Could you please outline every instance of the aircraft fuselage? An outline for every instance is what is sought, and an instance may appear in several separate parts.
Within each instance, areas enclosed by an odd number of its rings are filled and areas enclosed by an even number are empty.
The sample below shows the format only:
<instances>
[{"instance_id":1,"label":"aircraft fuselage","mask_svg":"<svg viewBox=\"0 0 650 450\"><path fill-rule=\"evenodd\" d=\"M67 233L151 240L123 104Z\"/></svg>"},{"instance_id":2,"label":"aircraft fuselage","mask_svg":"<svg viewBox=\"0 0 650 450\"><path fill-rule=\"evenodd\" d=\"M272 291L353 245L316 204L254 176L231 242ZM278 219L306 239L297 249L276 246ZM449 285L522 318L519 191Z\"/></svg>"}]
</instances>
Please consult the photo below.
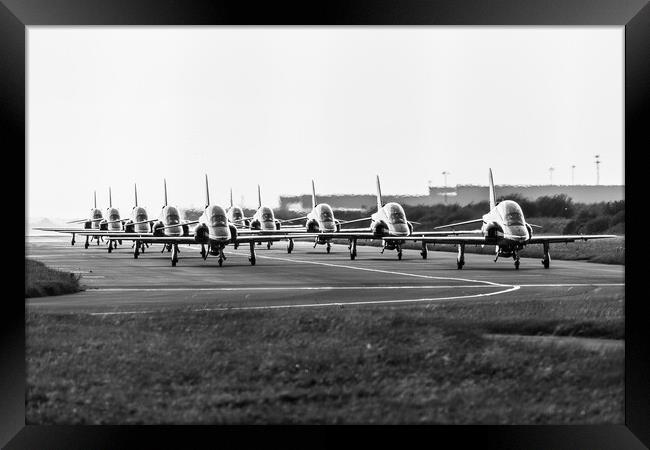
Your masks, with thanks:
<instances>
[{"instance_id":1,"label":"aircraft fuselage","mask_svg":"<svg viewBox=\"0 0 650 450\"><path fill-rule=\"evenodd\" d=\"M504 256L510 256L512 252L523 248L528 240L532 237L532 229L526 222L522 211L520 207L516 202L509 200L504 200L498 204L489 212L482 217L483 223L481 230L483 234L488 240L493 241L502 250Z\"/></svg>"}]
</instances>

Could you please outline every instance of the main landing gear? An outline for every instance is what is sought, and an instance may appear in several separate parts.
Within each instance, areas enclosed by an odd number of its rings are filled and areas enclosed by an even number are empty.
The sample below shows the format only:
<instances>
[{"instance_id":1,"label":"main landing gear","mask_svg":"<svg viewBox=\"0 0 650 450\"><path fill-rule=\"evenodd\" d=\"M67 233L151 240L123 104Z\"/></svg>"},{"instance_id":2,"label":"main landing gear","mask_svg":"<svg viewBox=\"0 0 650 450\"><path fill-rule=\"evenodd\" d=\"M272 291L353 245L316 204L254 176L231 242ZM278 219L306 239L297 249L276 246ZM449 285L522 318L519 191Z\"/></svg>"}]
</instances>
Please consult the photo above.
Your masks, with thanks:
<instances>
[{"instance_id":1,"label":"main landing gear","mask_svg":"<svg viewBox=\"0 0 650 450\"><path fill-rule=\"evenodd\" d=\"M138 241L134 241L134 245L133 243L132 247L134 250L134 259L137 259L140 253L144 253L146 244Z\"/></svg>"},{"instance_id":2,"label":"main landing gear","mask_svg":"<svg viewBox=\"0 0 650 450\"><path fill-rule=\"evenodd\" d=\"M331 251L331 243L329 242L327 242L326 247L326 252L329 254Z\"/></svg>"},{"instance_id":3,"label":"main landing gear","mask_svg":"<svg viewBox=\"0 0 650 450\"><path fill-rule=\"evenodd\" d=\"M465 263L464 258L465 248L465 244L458 244L457 265L457 269L460 270L462 269Z\"/></svg>"},{"instance_id":4,"label":"main landing gear","mask_svg":"<svg viewBox=\"0 0 650 450\"><path fill-rule=\"evenodd\" d=\"M251 265L255 265L256 260L255 255L255 244L254 242L250 242L249 246L250 248L250 253L249 260Z\"/></svg>"},{"instance_id":5,"label":"main landing gear","mask_svg":"<svg viewBox=\"0 0 650 450\"><path fill-rule=\"evenodd\" d=\"M267 244L267 248L269 251L272 245L272 243L270 240Z\"/></svg>"},{"instance_id":6,"label":"main landing gear","mask_svg":"<svg viewBox=\"0 0 650 450\"><path fill-rule=\"evenodd\" d=\"M109 239L108 246L108 253L112 253L113 247L113 243L114 241Z\"/></svg>"},{"instance_id":7,"label":"main landing gear","mask_svg":"<svg viewBox=\"0 0 650 450\"><path fill-rule=\"evenodd\" d=\"M287 249L287 253L290 255L294 247L294 244L293 239L289 239L288 242Z\"/></svg>"},{"instance_id":8,"label":"main landing gear","mask_svg":"<svg viewBox=\"0 0 650 450\"><path fill-rule=\"evenodd\" d=\"M89 245L89 242L90 236L87 235L86 238L84 246L85 249L88 249Z\"/></svg>"},{"instance_id":9,"label":"main landing gear","mask_svg":"<svg viewBox=\"0 0 650 450\"><path fill-rule=\"evenodd\" d=\"M513 258L516 271L517 270L519 269L520 263L520 258L517 250L513 250Z\"/></svg>"},{"instance_id":10,"label":"main landing gear","mask_svg":"<svg viewBox=\"0 0 650 450\"><path fill-rule=\"evenodd\" d=\"M72 236L71 245L74 246L76 241L75 240L75 233L72 233Z\"/></svg>"},{"instance_id":11,"label":"main landing gear","mask_svg":"<svg viewBox=\"0 0 650 450\"><path fill-rule=\"evenodd\" d=\"M548 269L550 266L550 259L551 261L549 250L549 243L543 243L543 247L544 257L543 255L542 263L545 269Z\"/></svg>"},{"instance_id":12,"label":"main landing gear","mask_svg":"<svg viewBox=\"0 0 650 450\"><path fill-rule=\"evenodd\" d=\"M422 257L422 259L427 259L428 251L426 242L422 242L422 249L420 253Z\"/></svg>"},{"instance_id":13,"label":"main landing gear","mask_svg":"<svg viewBox=\"0 0 650 450\"><path fill-rule=\"evenodd\" d=\"M175 267L178 261L178 255L179 251L178 244L167 244L170 248L171 254L171 263L172 267Z\"/></svg>"},{"instance_id":14,"label":"main landing gear","mask_svg":"<svg viewBox=\"0 0 650 450\"><path fill-rule=\"evenodd\" d=\"M353 260L355 259L357 255L356 244L356 239L350 239L349 243L350 259Z\"/></svg>"}]
</instances>

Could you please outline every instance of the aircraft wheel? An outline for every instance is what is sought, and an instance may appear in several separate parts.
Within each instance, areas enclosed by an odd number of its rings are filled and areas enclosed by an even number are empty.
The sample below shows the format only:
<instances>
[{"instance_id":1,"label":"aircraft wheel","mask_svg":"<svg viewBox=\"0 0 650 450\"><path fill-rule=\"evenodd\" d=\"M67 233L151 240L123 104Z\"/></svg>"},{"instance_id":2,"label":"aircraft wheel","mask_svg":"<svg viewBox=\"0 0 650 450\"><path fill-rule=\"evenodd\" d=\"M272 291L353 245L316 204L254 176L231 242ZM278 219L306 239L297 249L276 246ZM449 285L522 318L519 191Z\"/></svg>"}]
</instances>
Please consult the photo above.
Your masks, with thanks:
<instances>
[{"instance_id":1,"label":"aircraft wheel","mask_svg":"<svg viewBox=\"0 0 650 450\"><path fill-rule=\"evenodd\" d=\"M548 260L542 260L543 265L545 269L548 269L550 266L550 261Z\"/></svg>"},{"instance_id":2,"label":"aircraft wheel","mask_svg":"<svg viewBox=\"0 0 650 450\"><path fill-rule=\"evenodd\" d=\"M267 249L270 250L272 242L271 244L270 240L267 244Z\"/></svg>"},{"instance_id":3,"label":"aircraft wheel","mask_svg":"<svg viewBox=\"0 0 650 450\"><path fill-rule=\"evenodd\" d=\"M516 260L514 264L515 265L515 269L517 269L518 270L520 265L520 261L518 260Z\"/></svg>"},{"instance_id":4,"label":"aircraft wheel","mask_svg":"<svg viewBox=\"0 0 650 450\"><path fill-rule=\"evenodd\" d=\"M425 259L426 261L427 257L427 252L421 252L422 259Z\"/></svg>"},{"instance_id":5,"label":"aircraft wheel","mask_svg":"<svg viewBox=\"0 0 650 450\"><path fill-rule=\"evenodd\" d=\"M460 262L457 262L457 268L458 270L462 270L464 264Z\"/></svg>"},{"instance_id":6,"label":"aircraft wheel","mask_svg":"<svg viewBox=\"0 0 650 450\"><path fill-rule=\"evenodd\" d=\"M138 257L138 253L134 253L134 259L137 259Z\"/></svg>"},{"instance_id":7,"label":"aircraft wheel","mask_svg":"<svg viewBox=\"0 0 650 450\"><path fill-rule=\"evenodd\" d=\"M219 258L218 263L221 268L223 264L223 259L221 258Z\"/></svg>"},{"instance_id":8,"label":"aircraft wheel","mask_svg":"<svg viewBox=\"0 0 650 450\"><path fill-rule=\"evenodd\" d=\"M252 258L249 258L250 263L253 267L255 265L256 259L254 257L250 257Z\"/></svg>"},{"instance_id":9,"label":"aircraft wheel","mask_svg":"<svg viewBox=\"0 0 650 450\"><path fill-rule=\"evenodd\" d=\"M402 251L399 251L397 255L398 256L398 260L401 260L402 258Z\"/></svg>"},{"instance_id":10,"label":"aircraft wheel","mask_svg":"<svg viewBox=\"0 0 650 450\"><path fill-rule=\"evenodd\" d=\"M112 253L112 248L110 245L108 248L108 253Z\"/></svg>"},{"instance_id":11,"label":"aircraft wheel","mask_svg":"<svg viewBox=\"0 0 650 450\"><path fill-rule=\"evenodd\" d=\"M172 260L171 263L172 267L175 267L177 263L177 262L176 260Z\"/></svg>"},{"instance_id":12,"label":"aircraft wheel","mask_svg":"<svg viewBox=\"0 0 650 450\"><path fill-rule=\"evenodd\" d=\"M331 245L328 244L326 248L326 252L329 254L331 251Z\"/></svg>"},{"instance_id":13,"label":"aircraft wheel","mask_svg":"<svg viewBox=\"0 0 650 450\"><path fill-rule=\"evenodd\" d=\"M84 246L85 250L86 249L89 247L89 243L87 241Z\"/></svg>"}]
</instances>

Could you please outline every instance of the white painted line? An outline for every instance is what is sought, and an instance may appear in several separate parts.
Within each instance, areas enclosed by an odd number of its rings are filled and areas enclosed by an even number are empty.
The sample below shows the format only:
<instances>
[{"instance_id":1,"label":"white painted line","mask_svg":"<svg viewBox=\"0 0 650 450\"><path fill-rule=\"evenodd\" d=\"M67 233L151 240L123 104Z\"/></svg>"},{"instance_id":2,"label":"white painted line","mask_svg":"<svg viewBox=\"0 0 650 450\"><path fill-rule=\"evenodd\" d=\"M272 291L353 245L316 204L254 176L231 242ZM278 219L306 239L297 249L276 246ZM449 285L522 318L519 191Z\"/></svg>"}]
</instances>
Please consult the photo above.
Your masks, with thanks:
<instances>
[{"instance_id":1,"label":"white painted line","mask_svg":"<svg viewBox=\"0 0 650 450\"><path fill-rule=\"evenodd\" d=\"M112 315L131 314L141 314L152 313L156 311L119 311L117 312L107 312L91 313L88 314L92 315Z\"/></svg>"},{"instance_id":2,"label":"white painted line","mask_svg":"<svg viewBox=\"0 0 650 450\"><path fill-rule=\"evenodd\" d=\"M513 286L507 289L490 293L468 295L466 296L458 296L435 298L406 299L396 300L379 300L369 301L347 302L339 302L307 304L287 305L254 306L246 307L231 307L194 309L193 311L214 311L237 310L281 309L296 308L304 308L330 306L337 306L342 307L350 305L390 304L407 303L433 302L446 300L463 299L467 299L481 297L486 297L510 292L518 290L520 286Z\"/></svg>"},{"instance_id":3,"label":"white painted line","mask_svg":"<svg viewBox=\"0 0 650 450\"><path fill-rule=\"evenodd\" d=\"M483 285L412 285L396 286L391 286L287 286L279 287L275 286L259 287L201 287L203 288L185 287L153 288L96 288L90 287L86 289L87 291L106 292L156 292L211 291L281 291L304 290L308 291L315 290L386 290L413 289L429 289L484 288L501 287L503 286ZM519 288L534 287L614 287L625 286L625 283L578 283L576 284L516 284Z\"/></svg>"},{"instance_id":4,"label":"white painted line","mask_svg":"<svg viewBox=\"0 0 650 450\"><path fill-rule=\"evenodd\" d=\"M87 291L112 292L121 292L138 291L147 292L188 291L275 291L298 290L364 290L369 289L384 290L407 289L434 289L473 288L492 288L500 286L482 285L415 285L401 286L315 286L257 287L234 287L230 288L224 287L211 287L195 288L191 287L163 288L88 288Z\"/></svg>"},{"instance_id":5,"label":"white painted line","mask_svg":"<svg viewBox=\"0 0 650 450\"><path fill-rule=\"evenodd\" d=\"M259 258L263 258L291 262L296 263L311 264L355 270L358 270L395 275L407 276L420 278L444 280L463 281L473 283L481 283L499 287L513 286L512 285L480 280L476 280L452 277L440 277L428 275L407 273L362 267L336 264L305 260L275 257L260 255L255 255Z\"/></svg>"}]
</instances>

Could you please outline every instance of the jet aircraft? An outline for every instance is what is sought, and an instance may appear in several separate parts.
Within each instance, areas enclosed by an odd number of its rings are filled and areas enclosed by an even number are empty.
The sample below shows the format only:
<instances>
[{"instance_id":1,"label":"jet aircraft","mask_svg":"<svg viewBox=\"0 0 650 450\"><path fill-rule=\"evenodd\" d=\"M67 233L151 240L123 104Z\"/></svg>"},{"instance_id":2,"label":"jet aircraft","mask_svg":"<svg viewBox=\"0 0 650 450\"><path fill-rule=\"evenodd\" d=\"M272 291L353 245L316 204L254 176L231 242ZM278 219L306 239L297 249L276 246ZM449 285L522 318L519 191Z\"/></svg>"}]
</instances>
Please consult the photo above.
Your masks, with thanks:
<instances>
[{"instance_id":1,"label":"jet aircraft","mask_svg":"<svg viewBox=\"0 0 650 450\"><path fill-rule=\"evenodd\" d=\"M425 247L426 243L441 243L458 245L457 268L461 270L465 263L464 258L465 246L469 244L478 245L495 245L495 262L501 257L513 257L515 268L519 270L520 262L519 252L526 246L533 244L543 244L543 255L542 264L547 270L550 266L550 258L549 247L551 243L566 243L582 240L611 238L615 235L551 235L533 236L533 227L538 227L527 222L520 206L513 200L504 200L498 203L496 201L495 191L491 169L489 169L489 193L490 211L478 219L440 226L435 228L454 228L460 225L475 223L482 223L480 236L413 237L405 237L404 241L421 241Z\"/></svg>"},{"instance_id":2,"label":"jet aircraft","mask_svg":"<svg viewBox=\"0 0 650 450\"><path fill-rule=\"evenodd\" d=\"M210 203L208 181L206 174L206 199L204 212L198 220L185 222L182 226L184 228L194 224L197 225L192 232L188 231L182 233L178 232L174 235L161 233L169 229L180 226L175 224L154 228L154 232L145 234L131 233L123 235L123 239L135 240L145 243L160 243L171 250L171 264L175 267L178 261L179 244L201 244L201 254L204 260L210 255L218 256L219 267L227 259L223 251L228 244L237 244L248 243L250 247L249 263L254 266L256 262L255 251L255 242L272 242L297 236L289 234L266 234L262 235L257 233L245 235L240 234L237 228L229 221L225 210L222 206Z\"/></svg>"},{"instance_id":3,"label":"jet aircraft","mask_svg":"<svg viewBox=\"0 0 650 450\"><path fill-rule=\"evenodd\" d=\"M344 238L349 240L350 257L353 261L357 257L356 244L358 239L382 239L382 254L386 250L396 250L398 259L402 260L402 245L406 237L415 236L421 237L431 235L466 234L476 233L476 231L448 232L433 231L413 232L413 222L408 221L404 210L400 204L395 202L383 204L379 177L377 174L376 185L377 212L373 213L370 218L356 219L355 221L371 219L370 228L348 229L341 229L335 232L319 232L319 239ZM427 256L427 249L424 245L421 254L425 260Z\"/></svg>"}]
</instances>

